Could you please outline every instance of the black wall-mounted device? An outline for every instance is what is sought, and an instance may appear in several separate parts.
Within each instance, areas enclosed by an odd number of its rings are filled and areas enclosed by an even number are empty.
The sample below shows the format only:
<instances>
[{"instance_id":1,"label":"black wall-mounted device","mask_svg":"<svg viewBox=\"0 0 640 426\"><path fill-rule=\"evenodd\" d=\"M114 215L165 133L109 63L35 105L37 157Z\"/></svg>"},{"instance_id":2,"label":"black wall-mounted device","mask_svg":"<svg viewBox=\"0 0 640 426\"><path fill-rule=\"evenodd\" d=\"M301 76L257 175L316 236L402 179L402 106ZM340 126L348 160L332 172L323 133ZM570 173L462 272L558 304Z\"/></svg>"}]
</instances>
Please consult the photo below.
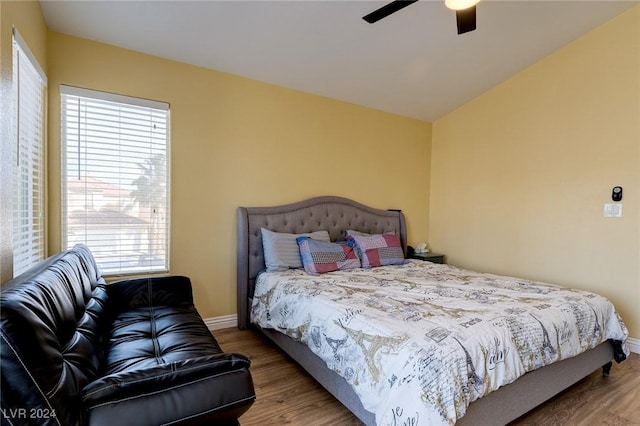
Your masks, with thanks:
<instances>
[{"instance_id":1,"label":"black wall-mounted device","mask_svg":"<svg viewBox=\"0 0 640 426\"><path fill-rule=\"evenodd\" d=\"M612 191L612 199L614 202L618 202L622 200L622 195L623 191L621 186L615 186Z\"/></svg>"}]
</instances>

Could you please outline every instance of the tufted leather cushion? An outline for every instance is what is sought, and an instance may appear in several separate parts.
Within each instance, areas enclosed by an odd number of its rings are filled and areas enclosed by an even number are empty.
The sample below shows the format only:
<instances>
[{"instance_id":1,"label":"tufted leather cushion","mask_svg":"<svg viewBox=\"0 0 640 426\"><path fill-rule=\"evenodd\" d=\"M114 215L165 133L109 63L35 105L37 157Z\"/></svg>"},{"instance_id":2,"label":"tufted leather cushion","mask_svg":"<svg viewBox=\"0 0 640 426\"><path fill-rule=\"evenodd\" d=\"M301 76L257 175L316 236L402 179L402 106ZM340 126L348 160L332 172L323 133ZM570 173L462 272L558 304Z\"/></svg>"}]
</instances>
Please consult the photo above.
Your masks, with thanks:
<instances>
[{"instance_id":1,"label":"tufted leather cushion","mask_svg":"<svg viewBox=\"0 0 640 426\"><path fill-rule=\"evenodd\" d=\"M214 423L233 421L249 407L255 398L252 381L249 372L250 360L242 355L224 353L206 326L193 304L190 280L186 277L173 276L129 280L113 283L107 287L112 319L102 377L86 386L81 395L91 425L111 425L113 418L119 418L119 425L161 424L170 421L193 420L197 418L207 418ZM139 417L142 409L144 418Z\"/></svg>"},{"instance_id":2,"label":"tufted leather cushion","mask_svg":"<svg viewBox=\"0 0 640 426\"><path fill-rule=\"evenodd\" d=\"M133 369L153 368L159 365L192 358L223 353L193 305L190 282L187 277L173 276L128 280L112 284L107 287L113 319L110 326L107 353L103 368L105 376Z\"/></svg>"},{"instance_id":3,"label":"tufted leather cushion","mask_svg":"<svg viewBox=\"0 0 640 426\"><path fill-rule=\"evenodd\" d=\"M93 425L109 425L113 418L126 419L118 425L141 425L140 410L145 410L144 423L150 425L163 423L170 419L175 420L188 418L197 414L211 414L216 407L221 411L228 407L248 408L255 397L253 386L248 370L250 363L246 357L235 354L224 354L193 306L180 302L175 306L157 306L151 305L123 310L116 314L112 325L104 369L104 376L86 386L82 393L82 399L88 413L88 422Z\"/></svg>"}]
</instances>

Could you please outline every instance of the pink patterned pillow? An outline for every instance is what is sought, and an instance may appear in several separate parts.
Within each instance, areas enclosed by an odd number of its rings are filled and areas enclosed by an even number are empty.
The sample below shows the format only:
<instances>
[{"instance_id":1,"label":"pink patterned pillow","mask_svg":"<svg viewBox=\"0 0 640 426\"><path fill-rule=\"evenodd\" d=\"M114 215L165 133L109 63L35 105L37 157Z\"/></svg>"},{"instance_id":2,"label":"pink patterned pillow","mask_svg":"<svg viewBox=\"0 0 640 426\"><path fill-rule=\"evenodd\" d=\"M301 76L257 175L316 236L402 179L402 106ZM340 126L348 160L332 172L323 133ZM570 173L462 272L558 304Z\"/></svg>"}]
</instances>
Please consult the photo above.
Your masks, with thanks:
<instances>
[{"instance_id":1,"label":"pink patterned pillow","mask_svg":"<svg viewBox=\"0 0 640 426\"><path fill-rule=\"evenodd\" d=\"M347 238L354 241L363 268L367 268L390 265L397 265L405 263L404 253L399 239L394 234L376 234L371 236L353 235L349 235Z\"/></svg>"},{"instance_id":2,"label":"pink patterned pillow","mask_svg":"<svg viewBox=\"0 0 640 426\"><path fill-rule=\"evenodd\" d=\"M361 264L357 256L353 247L344 243L333 243L316 240L306 237L298 237L296 240L298 244L303 265L306 272L313 275L339 270L359 268Z\"/></svg>"}]
</instances>

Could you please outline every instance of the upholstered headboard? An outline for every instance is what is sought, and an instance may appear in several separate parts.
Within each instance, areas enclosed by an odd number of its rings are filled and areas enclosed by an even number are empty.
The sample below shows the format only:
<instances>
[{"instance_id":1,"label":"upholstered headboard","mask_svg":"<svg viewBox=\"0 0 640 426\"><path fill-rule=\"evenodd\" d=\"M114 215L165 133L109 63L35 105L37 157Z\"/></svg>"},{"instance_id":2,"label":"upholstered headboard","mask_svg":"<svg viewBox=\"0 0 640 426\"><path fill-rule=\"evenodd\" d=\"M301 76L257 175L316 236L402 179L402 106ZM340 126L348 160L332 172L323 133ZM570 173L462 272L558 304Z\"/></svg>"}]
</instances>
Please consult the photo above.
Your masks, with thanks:
<instances>
[{"instance_id":1,"label":"upholstered headboard","mask_svg":"<svg viewBox=\"0 0 640 426\"><path fill-rule=\"evenodd\" d=\"M406 225L403 213L396 210L383 210L369 207L346 198L331 196L325 196L285 205L270 207L238 207L237 293L238 315L238 328L245 329L249 323L249 305L253 292L256 277L265 267L260 229L263 227L275 232L304 233L320 230L328 230L332 241L344 240L345 231L350 229L368 233L393 233L398 236L406 253Z\"/></svg>"}]
</instances>

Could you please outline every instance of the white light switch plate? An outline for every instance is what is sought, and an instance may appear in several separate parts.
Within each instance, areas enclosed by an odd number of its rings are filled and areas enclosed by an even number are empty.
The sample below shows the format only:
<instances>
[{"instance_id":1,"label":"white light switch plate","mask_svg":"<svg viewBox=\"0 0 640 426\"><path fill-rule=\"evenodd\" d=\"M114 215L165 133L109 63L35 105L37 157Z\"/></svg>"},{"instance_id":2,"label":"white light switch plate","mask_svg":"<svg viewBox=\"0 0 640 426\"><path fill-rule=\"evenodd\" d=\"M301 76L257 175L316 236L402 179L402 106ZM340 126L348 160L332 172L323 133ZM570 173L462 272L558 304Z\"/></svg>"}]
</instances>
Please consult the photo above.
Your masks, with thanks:
<instances>
[{"instance_id":1,"label":"white light switch plate","mask_svg":"<svg viewBox=\"0 0 640 426\"><path fill-rule=\"evenodd\" d=\"M622 216L622 204L620 203L605 203L604 206L604 217L615 218L623 217Z\"/></svg>"}]
</instances>

